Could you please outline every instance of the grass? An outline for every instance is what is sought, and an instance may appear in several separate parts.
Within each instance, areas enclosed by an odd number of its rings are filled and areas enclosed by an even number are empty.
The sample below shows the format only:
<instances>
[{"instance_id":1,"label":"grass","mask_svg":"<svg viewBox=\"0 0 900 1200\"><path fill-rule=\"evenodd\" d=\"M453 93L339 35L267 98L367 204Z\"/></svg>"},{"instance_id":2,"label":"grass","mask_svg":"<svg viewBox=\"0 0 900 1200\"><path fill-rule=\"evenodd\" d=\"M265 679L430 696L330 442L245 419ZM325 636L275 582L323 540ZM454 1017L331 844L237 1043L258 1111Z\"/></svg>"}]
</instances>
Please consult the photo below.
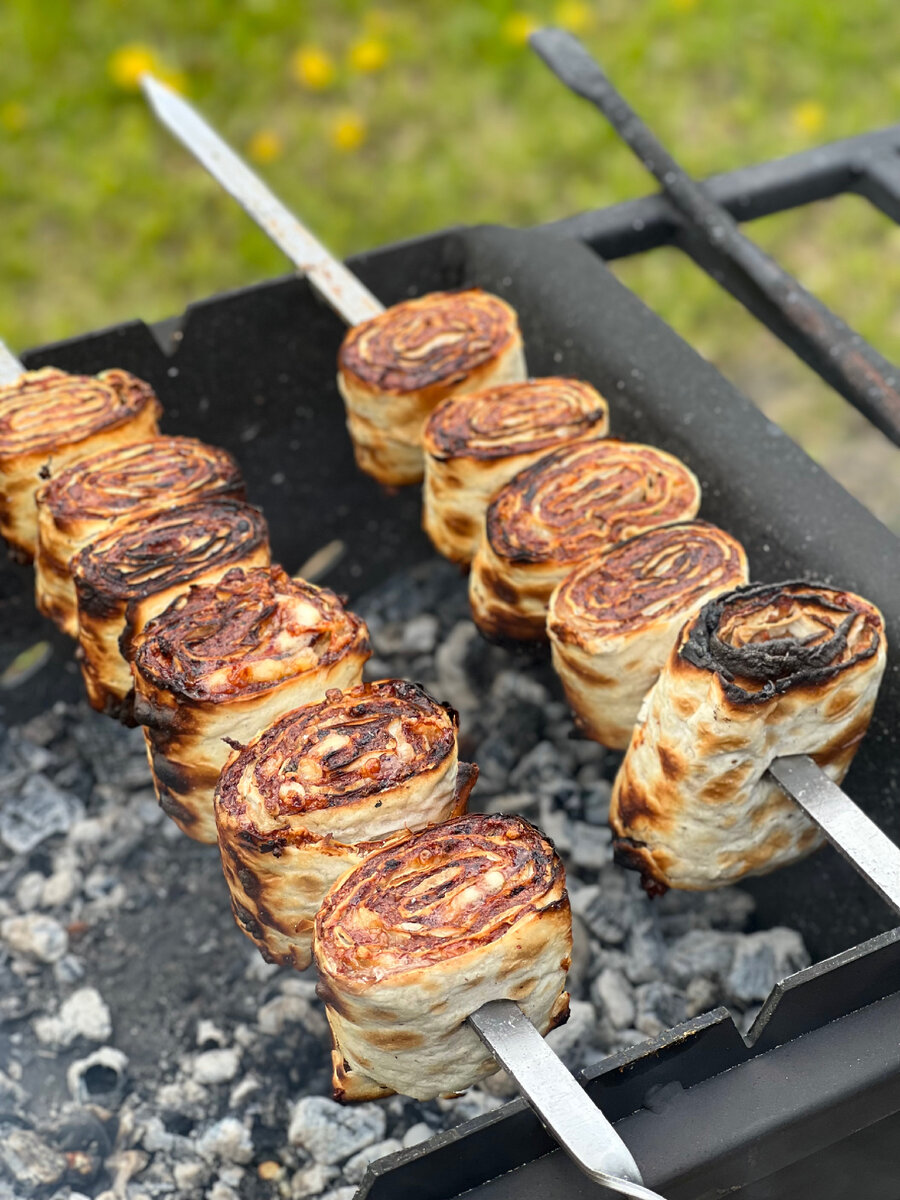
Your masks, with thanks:
<instances>
[{"instance_id":1,"label":"grass","mask_svg":"<svg viewBox=\"0 0 900 1200\"><path fill-rule=\"evenodd\" d=\"M171 75L234 144L256 159L267 181L337 250L344 253L464 221L530 225L649 191L650 181L598 115L563 90L522 43L530 23L570 23L687 168L700 176L889 124L900 111L900 31L895 0L607 0L603 2L388 0L380 7L348 0L314 4L288 0L164 0L138 7L121 0L6 0L0 8L0 195L4 224L0 244L0 331L14 348L47 341L134 316L153 319L179 311L193 298L283 272L286 261L151 118L131 82L143 58ZM889 521L900 524L900 500L871 486L891 471L888 445L847 416L845 408L675 252L663 251L615 268L653 307L809 444L838 473L849 442L865 441L861 474L867 501ZM752 234L886 354L900 360L900 232L854 198L755 223Z\"/></svg>"}]
</instances>

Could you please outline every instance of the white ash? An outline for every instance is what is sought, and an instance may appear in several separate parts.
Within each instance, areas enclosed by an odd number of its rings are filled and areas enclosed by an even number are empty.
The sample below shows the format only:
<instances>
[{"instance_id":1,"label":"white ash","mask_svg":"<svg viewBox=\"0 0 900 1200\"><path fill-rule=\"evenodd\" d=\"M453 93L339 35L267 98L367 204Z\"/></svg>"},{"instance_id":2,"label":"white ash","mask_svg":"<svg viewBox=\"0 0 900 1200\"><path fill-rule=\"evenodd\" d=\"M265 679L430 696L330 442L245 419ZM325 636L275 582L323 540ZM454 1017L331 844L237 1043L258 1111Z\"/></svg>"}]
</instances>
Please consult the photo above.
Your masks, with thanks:
<instances>
[{"instance_id":1,"label":"white ash","mask_svg":"<svg viewBox=\"0 0 900 1200\"><path fill-rule=\"evenodd\" d=\"M222 1200L262 1200L273 1195L348 1199L372 1159L498 1107L516 1091L502 1072L455 1099L421 1103L399 1097L344 1109L330 1100L330 1042L313 976L266 964L233 923L216 848L194 844L161 814L153 798L142 735L77 706L57 705L20 727L0 729L0 1098L9 1129L0 1121L0 1195L76 1200L80 1196L170 1197L195 1194ZM539 652L511 652L484 643L469 620L464 579L449 565L435 561L399 575L355 606L371 625L374 654L366 676L415 678L461 712L461 757L482 767L473 808L523 814L551 835L565 858L574 917L571 1018L549 1041L575 1069L724 1003L744 1029L775 982L809 961L801 939L792 929L752 930L753 900L739 889L703 894L672 893L651 902L634 876L613 865L606 819L617 755L577 738L552 670Z\"/></svg>"}]
</instances>

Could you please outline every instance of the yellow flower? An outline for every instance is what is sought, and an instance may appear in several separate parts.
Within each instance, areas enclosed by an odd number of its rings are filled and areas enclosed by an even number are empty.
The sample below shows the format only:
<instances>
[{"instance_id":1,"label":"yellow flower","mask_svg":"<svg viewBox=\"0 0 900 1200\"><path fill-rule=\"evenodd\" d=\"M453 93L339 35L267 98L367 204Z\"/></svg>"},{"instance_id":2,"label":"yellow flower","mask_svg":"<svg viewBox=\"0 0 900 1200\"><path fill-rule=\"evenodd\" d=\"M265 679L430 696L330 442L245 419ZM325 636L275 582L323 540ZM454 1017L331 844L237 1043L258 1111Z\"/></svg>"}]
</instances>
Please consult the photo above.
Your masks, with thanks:
<instances>
[{"instance_id":1,"label":"yellow flower","mask_svg":"<svg viewBox=\"0 0 900 1200\"><path fill-rule=\"evenodd\" d=\"M27 125L29 121L29 114L24 104L18 101L10 100L0 106L0 125L7 133L17 133L22 131Z\"/></svg>"},{"instance_id":2,"label":"yellow flower","mask_svg":"<svg viewBox=\"0 0 900 1200\"><path fill-rule=\"evenodd\" d=\"M819 132L825 123L826 113L824 106L817 100L806 100L793 107L791 115L794 126L799 132L811 136Z\"/></svg>"},{"instance_id":3,"label":"yellow flower","mask_svg":"<svg viewBox=\"0 0 900 1200\"><path fill-rule=\"evenodd\" d=\"M139 43L129 43L118 48L110 57L107 64L109 76L118 87L127 91L138 91L140 77L146 72L159 73L160 64L155 51L149 46Z\"/></svg>"},{"instance_id":4,"label":"yellow flower","mask_svg":"<svg viewBox=\"0 0 900 1200\"><path fill-rule=\"evenodd\" d=\"M362 117L352 110L346 110L336 117L331 128L331 141L336 148L344 152L351 152L356 150L364 143L366 136L366 125Z\"/></svg>"},{"instance_id":5,"label":"yellow flower","mask_svg":"<svg viewBox=\"0 0 900 1200\"><path fill-rule=\"evenodd\" d=\"M291 59L291 72L295 80L303 86L311 90L326 90L333 82L336 74L334 63L327 51L313 45L301 45L294 53Z\"/></svg>"},{"instance_id":6,"label":"yellow flower","mask_svg":"<svg viewBox=\"0 0 900 1200\"><path fill-rule=\"evenodd\" d=\"M557 25L575 33L583 32L593 22L594 14L590 5L582 0L559 0L554 9L554 18Z\"/></svg>"},{"instance_id":7,"label":"yellow flower","mask_svg":"<svg viewBox=\"0 0 900 1200\"><path fill-rule=\"evenodd\" d=\"M275 130L268 128L261 128L254 133L247 144L247 155L255 162L261 164L267 164L277 160L284 154L284 143L280 134Z\"/></svg>"},{"instance_id":8,"label":"yellow flower","mask_svg":"<svg viewBox=\"0 0 900 1200\"><path fill-rule=\"evenodd\" d=\"M348 59L351 68L362 73L373 73L383 69L388 60L388 48L383 40L373 37L359 39L349 48Z\"/></svg>"},{"instance_id":9,"label":"yellow flower","mask_svg":"<svg viewBox=\"0 0 900 1200\"><path fill-rule=\"evenodd\" d=\"M530 14L523 12L516 12L511 14L504 20L501 31L504 39L509 43L515 46L524 46L527 42L530 35L540 27L540 22Z\"/></svg>"}]
</instances>

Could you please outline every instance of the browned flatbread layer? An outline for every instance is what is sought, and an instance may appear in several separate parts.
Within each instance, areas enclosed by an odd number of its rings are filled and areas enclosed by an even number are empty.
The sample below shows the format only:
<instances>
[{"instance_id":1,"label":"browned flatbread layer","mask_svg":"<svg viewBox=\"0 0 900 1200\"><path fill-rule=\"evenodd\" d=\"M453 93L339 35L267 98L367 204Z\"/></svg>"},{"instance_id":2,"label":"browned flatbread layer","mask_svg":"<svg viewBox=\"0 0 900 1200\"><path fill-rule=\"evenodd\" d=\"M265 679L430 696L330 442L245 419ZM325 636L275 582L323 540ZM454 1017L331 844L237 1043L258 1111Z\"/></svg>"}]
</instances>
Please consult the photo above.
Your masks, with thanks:
<instances>
[{"instance_id":1,"label":"browned flatbread layer","mask_svg":"<svg viewBox=\"0 0 900 1200\"><path fill-rule=\"evenodd\" d=\"M188 502L222 496L242 501L246 490L236 461L224 450L187 437L160 437L117 448L78 462L57 474L37 492L38 544L35 560L37 607L70 636L77 637L77 604L69 566L76 553L91 541L111 529L115 522L135 519Z\"/></svg>"},{"instance_id":2,"label":"browned flatbread layer","mask_svg":"<svg viewBox=\"0 0 900 1200\"><path fill-rule=\"evenodd\" d=\"M549 377L499 385L443 401L434 411L425 428L423 443L425 454L425 483L423 493L423 524L436 548L445 556L461 563L469 563L477 550L490 497L518 473L553 448L589 434L604 436L608 429L608 405L591 385L571 378Z\"/></svg>"},{"instance_id":3,"label":"browned flatbread layer","mask_svg":"<svg viewBox=\"0 0 900 1200\"><path fill-rule=\"evenodd\" d=\"M649 888L709 889L770 871L806 855L822 843L818 829L767 773L774 758L791 754L810 754L832 779L841 781L869 724L886 658L883 618L876 608L858 595L817 584L790 582L741 588L710 601L684 628L643 708L613 790L610 819L620 862L640 870Z\"/></svg>"},{"instance_id":4,"label":"browned flatbread layer","mask_svg":"<svg viewBox=\"0 0 900 1200\"><path fill-rule=\"evenodd\" d=\"M351 687L361 681L364 663L371 654L365 622L347 610L334 592L291 578L278 566L230 570L217 583L189 588L133 638L131 664L135 686L134 719L144 727L154 783L161 806L182 830L197 840L214 843L217 839L213 802L214 790L233 743L245 743L288 711L323 698L329 689Z\"/></svg>"},{"instance_id":5,"label":"browned flatbread layer","mask_svg":"<svg viewBox=\"0 0 900 1200\"><path fill-rule=\"evenodd\" d=\"M398 679L329 692L326 699L286 714L229 759L216 789L215 812L224 869L237 921L270 961L286 962L302 968L310 962L313 919L329 885L363 858L371 843L448 818L466 800L475 776L465 772L467 786L460 791L457 754L457 718L454 711L434 701L419 685Z\"/></svg>"},{"instance_id":6,"label":"browned flatbread layer","mask_svg":"<svg viewBox=\"0 0 900 1200\"><path fill-rule=\"evenodd\" d=\"M579 726L589 736L613 748L626 749L643 699L656 679L685 620L716 595L748 582L748 566L743 547L730 535L710 523L693 520L652 529L587 560L560 583L551 596L547 624L554 662Z\"/></svg>"},{"instance_id":7,"label":"browned flatbread layer","mask_svg":"<svg viewBox=\"0 0 900 1200\"><path fill-rule=\"evenodd\" d=\"M678 458L654 447L611 439L586 438L554 450L517 475L496 494L488 509L485 530L471 568L470 597L475 624L489 637L535 640L544 639L547 608L553 590L572 569L590 557L647 529L694 517L700 505L700 486L695 476Z\"/></svg>"},{"instance_id":8,"label":"browned flatbread layer","mask_svg":"<svg viewBox=\"0 0 900 1200\"><path fill-rule=\"evenodd\" d=\"M55 472L87 456L154 436L162 409L151 387L122 369L107 370L94 377L71 375L54 368L46 368L26 373L16 382L0 388L0 532L15 555L25 561L33 559L37 542L35 494L51 472Z\"/></svg>"},{"instance_id":9,"label":"browned flatbread layer","mask_svg":"<svg viewBox=\"0 0 900 1200\"><path fill-rule=\"evenodd\" d=\"M455 292L438 292L395 305L379 315L350 329L340 349L338 385L346 404L348 425L359 467L385 485L399 485L421 481L424 469L421 442L424 425L435 405L450 395L466 393L495 383L524 378L526 368L515 310L497 297L476 288Z\"/></svg>"},{"instance_id":10,"label":"browned flatbread layer","mask_svg":"<svg viewBox=\"0 0 900 1200\"><path fill-rule=\"evenodd\" d=\"M475 814L439 824L372 854L329 890L316 919L314 952L333 1040L334 1088L337 1099L365 1099L395 1091L423 1100L462 1090L497 1067L465 1019L490 999L514 999L542 1033L564 1021L569 1011L565 980L571 957L571 918L563 868L551 844L534 827L518 817Z\"/></svg>"},{"instance_id":11,"label":"browned flatbread layer","mask_svg":"<svg viewBox=\"0 0 900 1200\"><path fill-rule=\"evenodd\" d=\"M213 583L234 567L268 566L270 559L267 525L258 509L239 501L217 499L187 505L120 524L81 550L71 562L77 598L82 672L92 706L131 724L133 692L130 664L130 639L192 584Z\"/></svg>"}]
</instances>

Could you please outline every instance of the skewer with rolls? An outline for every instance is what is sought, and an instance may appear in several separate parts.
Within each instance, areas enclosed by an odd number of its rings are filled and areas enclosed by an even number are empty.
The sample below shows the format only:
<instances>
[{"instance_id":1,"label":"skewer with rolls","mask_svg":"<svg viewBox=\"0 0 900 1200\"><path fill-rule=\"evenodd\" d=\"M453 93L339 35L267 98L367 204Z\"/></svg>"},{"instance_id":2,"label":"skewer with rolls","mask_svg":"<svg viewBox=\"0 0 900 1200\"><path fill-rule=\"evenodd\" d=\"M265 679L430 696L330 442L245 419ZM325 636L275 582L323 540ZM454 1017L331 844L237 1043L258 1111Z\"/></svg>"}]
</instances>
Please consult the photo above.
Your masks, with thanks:
<instances>
[{"instance_id":1,"label":"skewer with rolls","mask_svg":"<svg viewBox=\"0 0 900 1200\"><path fill-rule=\"evenodd\" d=\"M593 1104L515 1004L502 1000L489 1002L465 1015L494 1057L504 1065L515 1080L521 1078L523 1094L564 1149L590 1177L622 1194L653 1200L658 1196L643 1186L637 1164L609 1122ZM351 327L367 321L390 320L391 309L386 314L371 293L341 264L274 198L264 185L188 104L158 81L145 75L141 83L159 117L291 258L317 291ZM420 445L413 452L394 455L389 469L408 473L410 483L422 477ZM469 346L463 358L451 363L447 383L463 384L476 365ZM543 1059L541 1077L534 1078L535 1042L540 1046ZM503 345L509 358L515 354L517 336L505 338ZM496 355L496 346L482 343L477 355ZM374 466L365 449L357 456L362 466ZM417 433L419 439L428 413L424 411ZM490 382L480 371L477 385L484 386ZM525 377L523 359L517 377ZM385 482L396 482L385 470ZM424 877L421 884L427 892L429 881ZM442 398L438 393L428 410ZM439 349L440 338L432 344ZM409 463L416 461L415 473Z\"/></svg>"},{"instance_id":2,"label":"skewer with rolls","mask_svg":"<svg viewBox=\"0 0 900 1200\"><path fill-rule=\"evenodd\" d=\"M52 367L28 372L4 346L0 355L0 534L16 557L25 562L34 560L38 535L35 496L46 479L49 468L55 471L96 454L156 436L162 407L150 386L124 370L109 369L94 377L70 374Z\"/></svg>"},{"instance_id":3,"label":"skewer with rolls","mask_svg":"<svg viewBox=\"0 0 900 1200\"><path fill-rule=\"evenodd\" d=\"M710 603L682 631L659 680L647 698L614 791L612 819L621 841L630 839L628 858L659 883L666 883L700 829L713 829L713 875L720 879L743 863L743 874L810 850L817 841L813 824L896 911L900 911L900 851L837 785L867 727L886 652L882 617L871 603L850 593L801 581L737 591ZM770 290L786 287L785 275L740 233L730 215L683 171L576 38L560 29L543 29L531 35L532 48L567 87L599 108L660 182L679 214L714 245L726 238L748 275ZM670 709L679 708L682 721L696 721L695 734L717 740L711 715L723 715L733 734L716 746L715 762L725 769L714 778L692 779L710 789L703 803L682 805L682 790L698 760L694 744L687 755L669 756ZM740 829L741 817L769 830L768 840L756 833L728 860L730 831L709 824L714 790L719 801L736 798L729 820ZM662 787L675 802L668 819L647 788L667 774ZM828 350L848 332L827 312ZM754 736L766 766L743 757ZM826 731L816 735L819 699L825 706ZM683 825L678 848L666 843L680 819ZM789 736L766 736L788 721ZM773 781L788 800L781 803ZM708 880L710 867L698 868Z\"/></svg>"},{"instance_id":4,"label":"skewer with rolls","mask_svg":"<svg viewBox=\"0 0 900 1200\"><path fill-rule=\"evenodd\" d=\"M424 471L422 433L432 409L446 397L525 378L526 367L522 339L515 312L503 300L478 288L434 293L387 308L307 230L190 105L154 77L145 73L140 83L156 115L287 255L316 292L350 327L339 352L338 387L345 401L348 426L358 467L381 483L390 487L421 482Z\"/></svg>"}]
</instances>

